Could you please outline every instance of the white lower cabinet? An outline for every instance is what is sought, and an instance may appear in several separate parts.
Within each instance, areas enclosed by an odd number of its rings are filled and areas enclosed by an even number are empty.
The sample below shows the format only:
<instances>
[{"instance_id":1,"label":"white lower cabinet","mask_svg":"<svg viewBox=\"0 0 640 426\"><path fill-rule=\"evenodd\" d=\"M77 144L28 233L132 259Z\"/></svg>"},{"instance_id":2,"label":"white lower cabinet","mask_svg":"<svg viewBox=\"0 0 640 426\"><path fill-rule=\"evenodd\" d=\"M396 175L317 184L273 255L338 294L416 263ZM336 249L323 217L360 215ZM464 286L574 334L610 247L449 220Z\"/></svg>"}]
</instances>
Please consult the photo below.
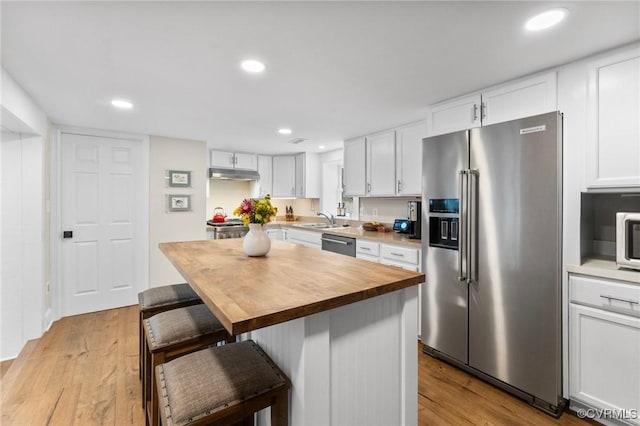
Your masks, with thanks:
<instances>
[{"instance_id":1,"label":"white lower cabinet","mask_svg":"<svg viewBox=\"0 0 640 426\"><path fill-rule=\"evenodd\" d=\"M594 409L591 414L595 413L598 421L622 420L622 424L640 425L640 286L616 281L575 275L571 275L569 280L570 290L570 331L569 342L570 364L570 400Z\"/></svg>"},{"instance_id":2,"label":"white lower cabinet","mask_svg":"<svg viewBox=\"0 0 640 426\"><path fill-rule=\"evenodd\" d=\"M289 228L286 233L286 241L312 248L321 249L321 238L322 234L317 232L311 231L307 231Z\"/></svg>"},{"instance_id":3,"label":"white lower cabinet","mask_svg":"<svg viewBox=\"0 0 640 426\"><path fill-rule=\"evenodd\" d=\"M408 270L419 272L421 271L420 260L420 250L392 245L386 244L381 244L380 250L381 252L380 259L380 263L395 266L401 267Z\"/></svg>"},{"instance_id":4,"label":"white lower cabinet","mask_svg":"<svg viewBox=\"0 0 640 426\"><path fill-rule=\"evenodd\" d=\"M284 231L280 228L273 228L269 229L265 229L267 234L271 239L272 240L285 240L283 232Z\"/></svg>"},{"instance_id":5,"label":"white lower cabinet","mask_svg":"<svg viewBox=\"0 0 640 426\"><path fill-rule=\"evenodd\" d=\"M373 242L360 239L356 239L356 258L358 258L377 263L379 263L379 243L375 243Z\"/></svg>"}]
</instances>

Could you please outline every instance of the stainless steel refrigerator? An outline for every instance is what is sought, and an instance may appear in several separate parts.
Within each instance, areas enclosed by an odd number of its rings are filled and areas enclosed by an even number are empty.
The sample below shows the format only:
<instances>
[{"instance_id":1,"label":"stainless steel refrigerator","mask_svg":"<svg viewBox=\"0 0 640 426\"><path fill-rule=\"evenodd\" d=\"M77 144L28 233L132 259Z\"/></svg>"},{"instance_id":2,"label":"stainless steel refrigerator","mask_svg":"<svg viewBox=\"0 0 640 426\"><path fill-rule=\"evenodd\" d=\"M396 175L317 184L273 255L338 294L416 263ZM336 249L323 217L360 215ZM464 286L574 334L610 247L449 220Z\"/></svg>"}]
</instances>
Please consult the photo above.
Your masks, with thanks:
<instances>
[{"instance_id":1,"label":"stainless steel refrigerator","mask_svg":"<svg viewBox=\"0 0 640 426\"><path fill-rule=\"evenodd\" d=\"M561 330L562 116L558 111L527 118L423 139L423 215L422 219L423 265L427 278L422 295L422 340L425 352L448 361L524 399L548 413L559 415L565 404L562 395Z\"/></svg>"}]
</instances>

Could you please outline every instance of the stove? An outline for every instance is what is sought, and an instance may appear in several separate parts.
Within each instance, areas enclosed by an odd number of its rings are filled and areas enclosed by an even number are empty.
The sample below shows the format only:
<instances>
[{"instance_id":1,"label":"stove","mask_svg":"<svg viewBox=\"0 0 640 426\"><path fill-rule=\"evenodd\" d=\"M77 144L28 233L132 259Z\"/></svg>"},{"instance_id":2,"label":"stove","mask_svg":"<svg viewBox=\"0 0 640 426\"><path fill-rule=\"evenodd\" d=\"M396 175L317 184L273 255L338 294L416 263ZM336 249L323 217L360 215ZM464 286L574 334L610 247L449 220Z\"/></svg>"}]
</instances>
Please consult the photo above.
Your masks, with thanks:
<instances>
[{"instance_id":1,"label":"stove","mask_svg":"<svg viewBox=\"0 0 640 426\"><path fill-rule=\"evenodd\" d=\"M240 238L244 236L249 230L248 226L245 226L240 219L229 219L224 222L219 222L207 221L207 225L212 228L213 232L212 239L216 240L220 239L235 238Z\"/></svg>"}]
</instances>

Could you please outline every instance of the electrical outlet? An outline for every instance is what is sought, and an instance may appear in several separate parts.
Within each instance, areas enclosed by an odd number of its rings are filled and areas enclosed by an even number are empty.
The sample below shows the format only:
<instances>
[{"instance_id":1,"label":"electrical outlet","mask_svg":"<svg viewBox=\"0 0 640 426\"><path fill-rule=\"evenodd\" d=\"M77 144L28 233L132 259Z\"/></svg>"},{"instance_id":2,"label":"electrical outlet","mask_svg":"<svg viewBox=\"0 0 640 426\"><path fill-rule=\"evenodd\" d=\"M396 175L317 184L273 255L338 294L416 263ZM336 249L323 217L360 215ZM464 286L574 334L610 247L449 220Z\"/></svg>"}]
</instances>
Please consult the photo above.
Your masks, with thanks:
<instances>
[{"instance_id":1,"label":"electrical outlet","mask_svg":"<svg viewBox=\"0 0 640 426\"><path fill-rule=\"evenodd\" d=\"M373 217L377 217L377 212L378 214L377 208L373 208L372 211L372 213Z\"/></svg>"}]
</instances>

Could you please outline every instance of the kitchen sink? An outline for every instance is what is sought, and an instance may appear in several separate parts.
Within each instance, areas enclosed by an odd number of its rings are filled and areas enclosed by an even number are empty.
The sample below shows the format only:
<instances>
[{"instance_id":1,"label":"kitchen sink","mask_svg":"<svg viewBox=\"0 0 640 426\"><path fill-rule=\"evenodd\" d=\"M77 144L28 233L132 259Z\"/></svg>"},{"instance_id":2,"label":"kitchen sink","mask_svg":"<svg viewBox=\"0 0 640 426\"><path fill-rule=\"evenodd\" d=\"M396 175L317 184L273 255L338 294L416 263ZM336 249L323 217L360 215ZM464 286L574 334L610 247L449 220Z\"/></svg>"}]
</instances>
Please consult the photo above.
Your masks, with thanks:
<instances>
[{"instance_id":1,"label":"kitchen sink","mask_svg":"<svg viewBox=\"0 0 640 426\"><path fill-rule=\"evenodd\" d=\"M294 226L306 228L321 229L337 228L341 228L344 226L336 224L331 225L327 223L300 223L302 224L298 224L294 225Z\"/></svg>"}]
</instances>

